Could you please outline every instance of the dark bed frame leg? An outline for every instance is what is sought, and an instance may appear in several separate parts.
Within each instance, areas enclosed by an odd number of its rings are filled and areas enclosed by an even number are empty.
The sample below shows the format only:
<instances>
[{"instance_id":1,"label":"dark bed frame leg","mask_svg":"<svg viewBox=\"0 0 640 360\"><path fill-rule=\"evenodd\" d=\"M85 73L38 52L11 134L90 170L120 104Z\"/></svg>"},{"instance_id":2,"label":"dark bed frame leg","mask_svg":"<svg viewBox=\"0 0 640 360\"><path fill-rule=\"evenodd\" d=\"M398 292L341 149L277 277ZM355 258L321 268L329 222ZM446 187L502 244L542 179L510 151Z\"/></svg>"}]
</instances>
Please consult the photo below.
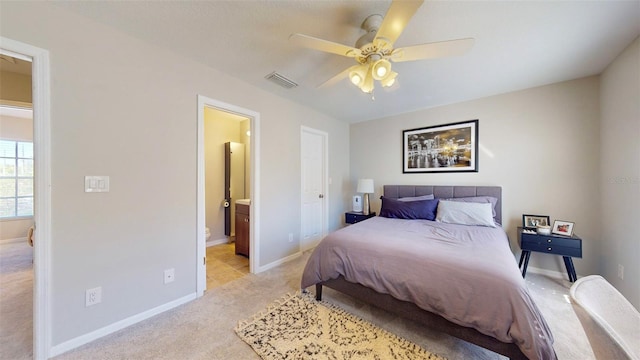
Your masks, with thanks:
<instances>
[{"instance_id":1,"label":"dark bed frame leg","mask_svg":"<svg viewBox=\"0 0 640 360\"><path fill-rule=\"evenodd\" d=\"M316 284L316 299L317 301L321 301L322 299L322 291L323 287L322 284Z\"/></svg>"}]
</instances>

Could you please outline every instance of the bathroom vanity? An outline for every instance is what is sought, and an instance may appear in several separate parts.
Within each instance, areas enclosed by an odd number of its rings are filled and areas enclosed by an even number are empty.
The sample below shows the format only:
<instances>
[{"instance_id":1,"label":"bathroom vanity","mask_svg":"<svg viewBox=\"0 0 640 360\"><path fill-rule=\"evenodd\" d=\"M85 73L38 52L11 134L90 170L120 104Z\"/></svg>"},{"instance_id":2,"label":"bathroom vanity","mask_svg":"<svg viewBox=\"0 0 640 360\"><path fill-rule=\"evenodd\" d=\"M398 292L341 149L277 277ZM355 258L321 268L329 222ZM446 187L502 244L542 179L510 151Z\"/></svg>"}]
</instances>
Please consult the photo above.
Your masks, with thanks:
<instances>
[{"instance_id":1,"label":"bathroom vanity","mask_svg":"<svg viewBox=\"0 0 640 360\"><path fill-rule=\"evenodd\" d=\"M235 253L249 257L250 231L250 203L248 199L237 200L235 208L236 209L235 220Z\"/></svg>"}]
</instances>

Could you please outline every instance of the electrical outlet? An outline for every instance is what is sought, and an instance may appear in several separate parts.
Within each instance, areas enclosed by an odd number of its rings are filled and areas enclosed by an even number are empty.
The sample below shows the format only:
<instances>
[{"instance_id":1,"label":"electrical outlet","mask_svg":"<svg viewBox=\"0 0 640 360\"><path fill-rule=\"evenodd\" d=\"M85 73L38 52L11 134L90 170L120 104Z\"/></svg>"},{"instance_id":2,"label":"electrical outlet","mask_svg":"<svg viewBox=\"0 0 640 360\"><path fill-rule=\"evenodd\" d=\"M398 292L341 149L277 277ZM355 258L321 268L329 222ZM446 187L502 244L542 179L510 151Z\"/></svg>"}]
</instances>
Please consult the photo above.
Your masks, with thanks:
<instances>
[{"instance_id":1,"label":"electrical outlet","mask_svg":"<svg viewBox=\"0 0 640 360\"><path fill-rule=\"evenodd\" d=\"M624 266L622 264L618 264L618 276L621 280L622 279L624 278Z\"/></svg>"},{"instance_id":2,"label":"electrical outlet","mask_svg":"<svg viewBox=\"0 0 640 360\"><path fill-rule=\"evenodd\" d=\"M288 240L289 242L293 242L293 235L294 234L290 233L288 235Z\"/></svg>"},{"instance_id":3,"label":"electrical outlet","mask_svg":"<svg viewBox=\"0 0 640 360\"><path fill-rule=\"evenodd\" d=\"M174 268L169 269L165 270L164 271L164 284L167 284L173 282L175 278L175 272Z\"/></svg>"},{"instance_id":4,"label":"electrical outlet","mask_svg":"<svg viewBox=\"0 0 640 360\"><path fill-rule=\"evenodd\" d=\"M96 304L101 303L101 287L97 287L95 288L86 290L85 299L85 306L88 307Z\"/></svg>"}]
</instances>

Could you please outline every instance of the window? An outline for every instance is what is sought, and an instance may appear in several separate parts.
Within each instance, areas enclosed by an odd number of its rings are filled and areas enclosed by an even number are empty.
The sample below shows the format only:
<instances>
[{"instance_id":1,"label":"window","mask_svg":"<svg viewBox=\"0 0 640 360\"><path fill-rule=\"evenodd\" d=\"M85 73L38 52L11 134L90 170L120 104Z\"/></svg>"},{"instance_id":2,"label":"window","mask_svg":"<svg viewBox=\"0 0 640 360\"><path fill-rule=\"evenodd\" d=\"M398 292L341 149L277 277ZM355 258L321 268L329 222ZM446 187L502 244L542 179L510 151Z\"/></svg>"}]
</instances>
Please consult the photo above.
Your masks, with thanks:
<instances>
[{"instance_id":1,"label":"window","mask_svg":"<svg viewBox=\"0 0 640 360\"><path fill-rule=\"evenodd\" d=\"M0 140L0 219L20 217L28 217L33 216L34 208L34 172L33 143L29 142L6 140Z\"/></svg>"}]
</instances>

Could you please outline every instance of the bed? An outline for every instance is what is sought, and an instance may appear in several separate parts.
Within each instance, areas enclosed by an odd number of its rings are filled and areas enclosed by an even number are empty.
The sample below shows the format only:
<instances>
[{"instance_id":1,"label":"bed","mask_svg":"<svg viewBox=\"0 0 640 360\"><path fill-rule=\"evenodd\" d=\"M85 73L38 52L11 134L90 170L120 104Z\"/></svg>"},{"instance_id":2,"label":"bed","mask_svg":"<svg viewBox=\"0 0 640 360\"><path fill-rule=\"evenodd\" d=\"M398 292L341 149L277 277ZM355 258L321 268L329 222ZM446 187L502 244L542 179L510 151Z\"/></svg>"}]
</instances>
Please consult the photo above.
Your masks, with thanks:
<instances>
[{"instance_id":1,"label":"bed","mask_svg":"<svg viewBox=\"0 0 640 360\"><path fill-rule=\"evenodd\" d=\"M387 204L396 204L398 199L421 199L408 204L415 206L435 203L421 198L432 194L436 199L452 201L439 202L443 209L461 200L491 199L493 220L498 226L472 226L418 219L395 219L378 216L333 232L323 239L310 256L303 273L301 287L304 289L316 285L316 299L321 300L323 285L389 311L513 359L557 359L553 346L553 337L545 320L529 294L509 245L508 238L499 224L502 220L502 192L499 186L430 186L384 185L383 210L388 209Z\"/></svg>"}]
</instances>

